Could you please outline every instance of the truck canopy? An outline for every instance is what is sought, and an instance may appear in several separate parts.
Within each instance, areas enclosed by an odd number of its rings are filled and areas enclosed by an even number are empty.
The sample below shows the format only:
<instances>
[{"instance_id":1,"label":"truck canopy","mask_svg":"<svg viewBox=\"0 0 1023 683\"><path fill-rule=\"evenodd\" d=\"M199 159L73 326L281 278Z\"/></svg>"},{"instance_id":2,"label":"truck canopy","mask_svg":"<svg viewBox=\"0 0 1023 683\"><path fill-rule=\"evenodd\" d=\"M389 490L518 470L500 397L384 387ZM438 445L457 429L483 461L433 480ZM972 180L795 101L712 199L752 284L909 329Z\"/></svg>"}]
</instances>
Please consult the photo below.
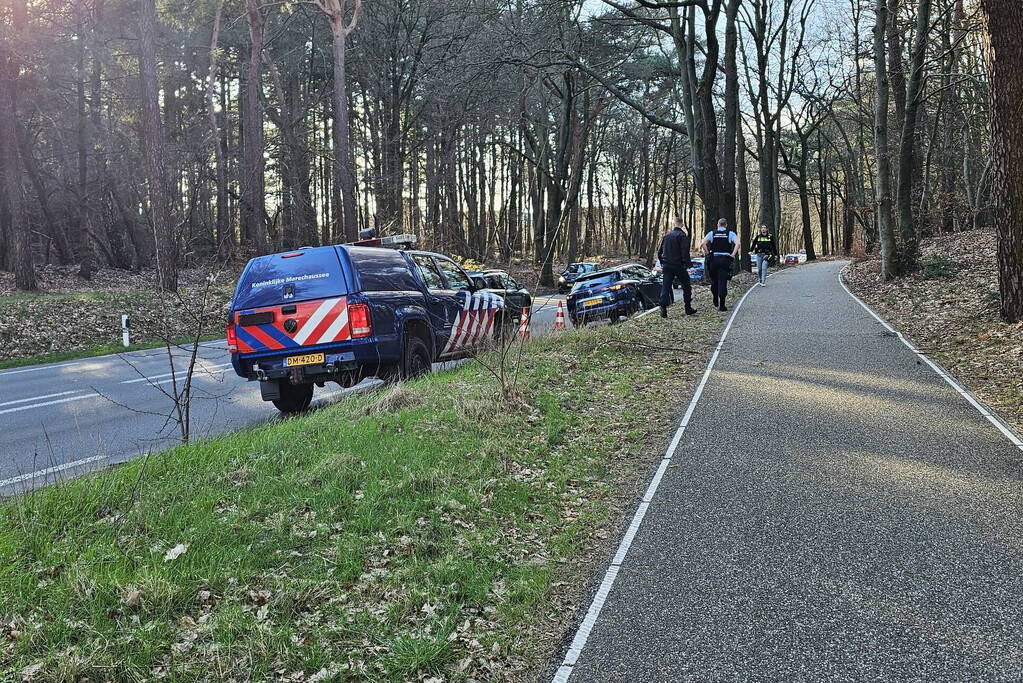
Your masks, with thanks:
<instances>
[{"instance_id":1,"label":"truck canopy","mask_svg":"<svg viewBox=\"0 0 1023 683\"><path fill-rule=\"evenodd\" d=\"M250 260L239 280L231 305L232 311L316 299L342 296L349 293L349 288L338 249L332 245L298 250L257 257Z\"/></svg>"}]
</instances>

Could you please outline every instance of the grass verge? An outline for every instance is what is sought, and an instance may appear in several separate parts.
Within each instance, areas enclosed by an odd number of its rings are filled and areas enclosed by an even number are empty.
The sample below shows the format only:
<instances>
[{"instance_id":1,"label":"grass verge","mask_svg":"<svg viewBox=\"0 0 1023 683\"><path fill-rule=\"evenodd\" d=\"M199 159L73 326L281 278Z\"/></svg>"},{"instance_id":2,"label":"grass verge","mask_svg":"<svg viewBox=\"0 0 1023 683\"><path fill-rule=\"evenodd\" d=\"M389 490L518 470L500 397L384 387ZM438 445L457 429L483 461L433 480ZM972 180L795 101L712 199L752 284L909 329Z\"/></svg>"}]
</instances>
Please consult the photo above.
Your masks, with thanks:
<instances>
[{"instance_id":1,"label":"grass verge","mask_svg":"<svg viewBox=\"0 0 1023 683\"><path fill-rule=\"evenodd\" d=\"M0 504L0 680L361 680L534 680L544 669L583 597L581 588L619 531L621 512L640 490L697 378L724 318L710 311L692 318L647 318L622 325L538 339L527 345L516 394L506 398L479 363L344 402L303 417L175 449L113 470L21 495Z\"/></svg>"}]
</instances>

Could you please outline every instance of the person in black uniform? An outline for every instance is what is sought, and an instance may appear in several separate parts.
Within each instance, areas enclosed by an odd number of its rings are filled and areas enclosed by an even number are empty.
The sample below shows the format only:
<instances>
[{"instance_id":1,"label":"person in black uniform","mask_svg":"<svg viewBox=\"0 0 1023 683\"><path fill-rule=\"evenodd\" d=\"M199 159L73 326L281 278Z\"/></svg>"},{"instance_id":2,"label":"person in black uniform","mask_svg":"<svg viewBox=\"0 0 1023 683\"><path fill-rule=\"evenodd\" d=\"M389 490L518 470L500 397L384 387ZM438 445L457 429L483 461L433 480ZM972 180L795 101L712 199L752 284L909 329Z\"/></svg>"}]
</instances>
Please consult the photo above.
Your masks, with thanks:
<instances>
[{"instance_id":1,"label":"person in black uniform","mask_svg":"<svg viewBox=\"0 0 1023 683\"><path fill-rule=\"evenodd\" d=\"M690 235L683 230L681 217L675 217L674 226L662 239L658 250L658 257L662 266L662 288L660 302L661 318L667 318L667 309L672 301L672 295L673 283L677 281L681 285L686 314L691 315L697 312L691 305L692 297L692 291L688 271L691 264L690 255Z\"/></svg>"},{"instance_id":2,"label":"person in black uniform","mask_svg":"<svg viewBox=\"0 0 1023 683\"><path fill-rule=\"evenodd\" d=\"M756 263L760 286L765 286L767 277L768 263L771 257L777 258L778 253L774 238L771 234L767 225L761 225L760 230L758 235L754 237L751 246L751 250L756 256Z\"/></svg>"},{"instance_id":3,"label":"person in black uniform","mask_svg":"<svg viewBox=\"0 0 1023 683\"><path fill-rule=\"evenodd\" d=\"M725 304L727 293L727 282L731 271L733 259L737 256L740 244L737 235L729 229L726 219L720 219L716 228L712 231L707 233L703 242L703 249L707 259L714 303L720 311L728 311Z\"/></svg>"}]
</instances>

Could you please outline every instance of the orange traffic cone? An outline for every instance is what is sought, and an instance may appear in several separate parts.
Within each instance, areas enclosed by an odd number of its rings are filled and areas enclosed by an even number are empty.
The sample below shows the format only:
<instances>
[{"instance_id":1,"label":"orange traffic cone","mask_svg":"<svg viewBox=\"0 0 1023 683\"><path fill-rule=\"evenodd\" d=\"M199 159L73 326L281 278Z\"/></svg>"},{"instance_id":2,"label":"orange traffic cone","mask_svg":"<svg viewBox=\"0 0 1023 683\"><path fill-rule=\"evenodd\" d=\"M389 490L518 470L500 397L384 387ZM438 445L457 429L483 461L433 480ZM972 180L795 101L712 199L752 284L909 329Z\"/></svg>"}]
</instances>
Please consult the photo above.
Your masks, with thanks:
<instances>
[{"instance_id":1,"label":"orange traffic cone","mask_svg":"<svg viewBox=\"0 0 1023 683\"><path fill-rule=\"evenodd\" d=\"M566 330L565 315L565 311L564 309L565 303L563 299L559 299L556 314L554 326L554 330Z\"/></svg>"},{"instance_id":2,"label":"orange traffic cone","mask_svg":"<svg viewBox=\"0 0 1023 683\"><path fill-rule=\"evenodd\" d=\"M530 338L530 324L529 319L530 315L530 311L529 307L523 306L521 314L519 332L519 338L524 340Z\"/></svg>"}]
</instances>

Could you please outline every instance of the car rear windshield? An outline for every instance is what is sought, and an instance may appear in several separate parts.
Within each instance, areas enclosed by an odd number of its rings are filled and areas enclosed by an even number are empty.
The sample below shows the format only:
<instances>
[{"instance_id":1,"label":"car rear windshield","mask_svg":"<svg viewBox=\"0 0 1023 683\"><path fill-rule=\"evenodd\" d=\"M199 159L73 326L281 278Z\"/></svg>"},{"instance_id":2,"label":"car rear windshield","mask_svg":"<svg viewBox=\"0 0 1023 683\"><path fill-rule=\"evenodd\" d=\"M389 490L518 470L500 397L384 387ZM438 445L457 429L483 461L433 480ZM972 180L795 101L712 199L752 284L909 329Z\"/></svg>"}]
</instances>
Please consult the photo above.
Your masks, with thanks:
<instances>
[{"instance_id":1,"label":"car rear windshield","mask_svg":"<svg viewBox=\"0 0 1023 683\"><path fill-rule=\"evenodd\" d=\"M618 280L618 272L610 272L593 276L578 280L573 286L573 292L584 289L608 285Z\"/></svg>"},{"instance_id":2,"label":"car rear windshield","mask_svg":"<svg viewBox=\"0 0 1023 683\"><path fill-rule=\"evenodd\" d=\"M320 247L257 257L251 260L243 272L231 303L234 310L267 306L313 299L333 297L348 294L348 287L335 247Z\"/></svg>"}]
</instances>

